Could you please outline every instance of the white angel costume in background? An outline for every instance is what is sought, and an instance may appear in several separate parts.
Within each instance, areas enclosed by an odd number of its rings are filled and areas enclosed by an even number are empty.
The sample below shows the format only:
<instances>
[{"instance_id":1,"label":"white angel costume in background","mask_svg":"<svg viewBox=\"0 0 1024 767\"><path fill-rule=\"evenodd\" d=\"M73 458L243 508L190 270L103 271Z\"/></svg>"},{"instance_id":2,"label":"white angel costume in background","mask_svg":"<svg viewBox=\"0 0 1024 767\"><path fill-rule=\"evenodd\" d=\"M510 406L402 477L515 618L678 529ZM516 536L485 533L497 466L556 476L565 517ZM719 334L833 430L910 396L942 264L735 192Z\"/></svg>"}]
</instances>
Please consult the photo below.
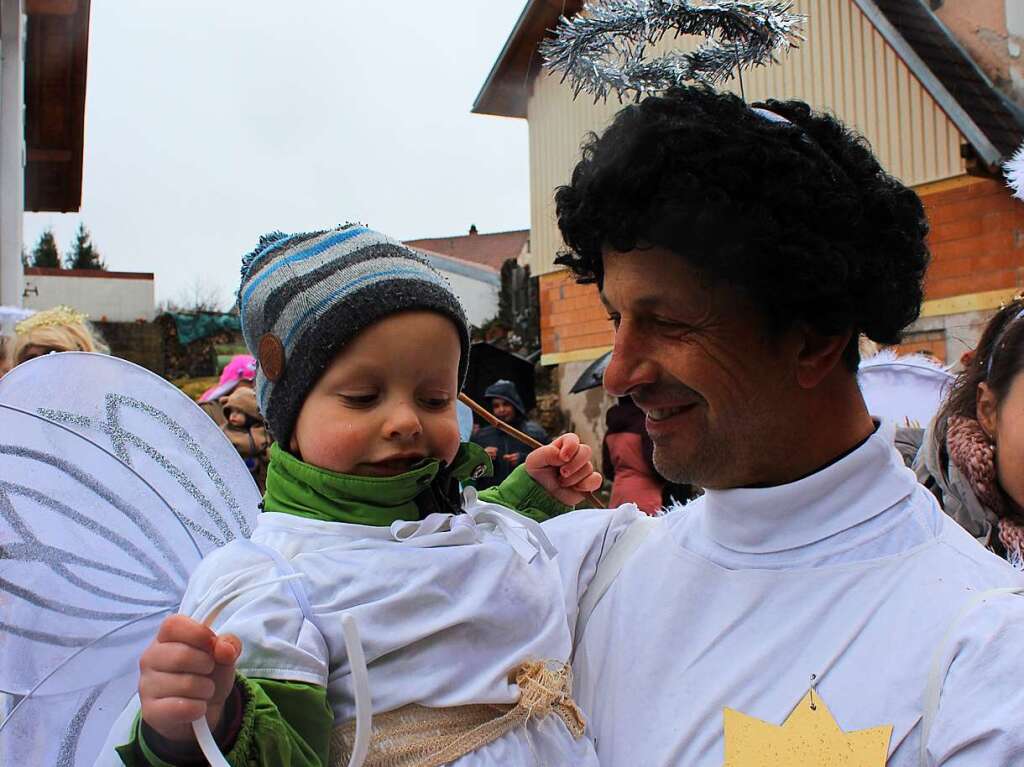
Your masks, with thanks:
<instances>
[{"instance_id":1,"label":"white angel costume in background","mask_svg":"<svg viewBox=\"0 0 1024 767\"><path fill-rule=\"evenodd\" d=\"M842 731L893 726L887 767L1017 767L1024 763L1024 686L1021 682L1021 650L1024 646L1024 598L1011 592L1024 588L1022 576L982 547L943 513L892 448L892 435L884 426L853 452L805 479L780 487L714 491L651 524L652 530L628 559L589 618L575 657L576 700L587 711L601 766L721 767L732 745L722 723L725 708L776 726L782 724L812 688L827 704ZM558 548L570 610L591 583L598 563L635 519L630 512L575 512L543 525Z\"/></svg>"},{"instance_id":2,"label":"white angel costume in background","mask_svg":"<svg viewBox=\"0 0 1024 767\"><path fill-rule=\"evenodd\" d=\"M884 350L861 361L856 378L869 413L898 427L915 425L919 427L927 427L936 414L951 389L955 377L940 365L919 354L900 356L890 350Z\"/></svg>"}]
</instances>

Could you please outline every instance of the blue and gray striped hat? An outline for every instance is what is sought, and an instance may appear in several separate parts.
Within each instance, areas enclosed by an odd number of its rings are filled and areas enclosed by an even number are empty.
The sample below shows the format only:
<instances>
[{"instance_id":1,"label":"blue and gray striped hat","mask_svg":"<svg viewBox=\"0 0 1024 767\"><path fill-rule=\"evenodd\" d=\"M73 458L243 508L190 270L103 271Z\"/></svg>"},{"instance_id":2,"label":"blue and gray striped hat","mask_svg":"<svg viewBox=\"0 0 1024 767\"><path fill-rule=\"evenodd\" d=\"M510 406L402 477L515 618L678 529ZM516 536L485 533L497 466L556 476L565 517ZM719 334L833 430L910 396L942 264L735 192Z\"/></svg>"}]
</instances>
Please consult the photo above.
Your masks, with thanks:
<instances>
[{"instance_id":1,"label":"blue and gray striped hat","mask_svg":"<svg viewBox=\"0 0 1024 767\"><path fill-rule=\"evenodd\" d=\"M468 364L470 336L464 311L447 280L419 254L395 240L359 225L347 225L333 230L287 235L276 233L262 236L256 249L244 258L238 300L245 343L259 362L256 385L260 408L274 437L287 446L303 400L337 353L362 330L384 317L406 310L433 310L451 319L459 333L462 350L459 371L460 387L464 381Z\"/></svg>"}]
</instances>

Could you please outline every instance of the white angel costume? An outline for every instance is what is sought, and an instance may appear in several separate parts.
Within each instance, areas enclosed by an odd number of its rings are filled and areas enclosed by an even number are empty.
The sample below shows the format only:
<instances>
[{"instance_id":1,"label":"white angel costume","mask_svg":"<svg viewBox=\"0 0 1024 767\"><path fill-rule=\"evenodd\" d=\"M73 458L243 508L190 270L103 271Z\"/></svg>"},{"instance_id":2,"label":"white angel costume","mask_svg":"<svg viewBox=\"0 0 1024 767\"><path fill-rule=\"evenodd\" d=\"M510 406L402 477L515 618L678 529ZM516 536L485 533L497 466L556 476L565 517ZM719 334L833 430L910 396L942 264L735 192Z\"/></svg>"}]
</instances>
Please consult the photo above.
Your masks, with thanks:
<instances>
[{"instance_id":1,"label":"white angel costume","mask_svg":"<svg viewBox=\"0 0 1024 767\"><path fill-rule=\"evenodd\" d=\"M778 487L711 490L685 508L648 522L621 510L576 512L543 525L558 548L573 622L579 625L574 665L577 700L586 709L602 766L665 765L696 767L841 764L874 767L1014 767L1024 763L1024 686L1020 681L1020 649L1024 641L1024 577L984 549L943 512L892 447L891 426L883 426L851 453L808 477ZM836 750L809 760L808 730L789 732L786 726L809 700L821 712L825 701L831 713L817 734L839 742ZM874 755L853 754L862 746ZM574 615L577 600L584 616Z\"/></svg>"}]
</instances>

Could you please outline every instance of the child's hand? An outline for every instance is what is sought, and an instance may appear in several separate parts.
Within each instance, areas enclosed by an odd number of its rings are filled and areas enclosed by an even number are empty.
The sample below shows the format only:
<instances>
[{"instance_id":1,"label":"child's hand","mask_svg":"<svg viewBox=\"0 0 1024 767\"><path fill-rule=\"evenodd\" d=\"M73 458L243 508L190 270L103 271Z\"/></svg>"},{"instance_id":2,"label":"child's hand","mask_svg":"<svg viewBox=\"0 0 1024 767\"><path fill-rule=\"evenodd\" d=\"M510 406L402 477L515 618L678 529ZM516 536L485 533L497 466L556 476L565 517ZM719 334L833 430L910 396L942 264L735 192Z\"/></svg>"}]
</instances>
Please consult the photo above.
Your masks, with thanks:
<instances>
[{"instance_id":1,"label":"child's hand","mask_svg":"<svg viewBox=\"0 0 1024 767\"><path fill-rule=\"evenodd\" d=\"M139 690L143 720L163 737L180 742L194 742L191 722L205 715L211 730L215 730L220 721L226 701L234 685L235 663L241 651L241 641L233 635L217 635L207 627L183 615L172 615L162 622L156 638L141 656Z\"/></svg>"},{"instance_id":2,"label":"child's hand","mask_svg":"<svg viewBox=\"0 0 1024 767\"><path fill-rule=\"evenodd\" d=\"M593 450L588 446L580 443L579 437L573 433L567 433L545 446L532 451L526 458L525 467L530 476L550 494L565 505L574 506L580 502L587 493L595 491L601 486L603 479L601 474L595 471L590 459Z\"/></svg>"}]
</instances>

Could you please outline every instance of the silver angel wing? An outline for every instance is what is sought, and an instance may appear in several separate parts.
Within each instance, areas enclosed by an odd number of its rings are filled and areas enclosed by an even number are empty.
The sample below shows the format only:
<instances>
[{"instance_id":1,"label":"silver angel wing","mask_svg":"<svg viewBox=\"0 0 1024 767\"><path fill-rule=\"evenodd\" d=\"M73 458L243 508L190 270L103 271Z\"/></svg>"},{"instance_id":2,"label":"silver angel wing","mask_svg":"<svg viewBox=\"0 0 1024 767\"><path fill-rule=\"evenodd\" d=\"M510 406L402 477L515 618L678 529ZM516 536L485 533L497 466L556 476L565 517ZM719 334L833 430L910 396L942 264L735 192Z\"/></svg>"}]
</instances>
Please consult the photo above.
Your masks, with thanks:
<instances>
[{"instance_id":1,"label":"silver angel wing","mask_svg":"<svg viewBox=\"0 0 1024 767\"><path fill-rule=\"evenodd\" d=\"M207 550L249 531L258 508L258 493L242 461L215 425L193 403L161 379L120 360L66 353L26 363L0 381L0 689L13 705L0 726L0 764L92 765L111 727L137 688L137 659L164 616L177 610L190 574Z\"/></svg>"},{"instance_id":2,"label":"silver angel wing","mask_svg":"<svg viewBox=\"0 0 1024 767\"><path fill-rule=\"evenodd\" d=\"M261 497L251 475L223 433L199 407L171 383L132 363L104 355L70 352L48 355L17 366L0 381L0 401L65 425L103 446L146 479L172 505L174 512L195 534L204 554L236 537L251 535L251 522Z\"/></svg>"}]
</instances>

